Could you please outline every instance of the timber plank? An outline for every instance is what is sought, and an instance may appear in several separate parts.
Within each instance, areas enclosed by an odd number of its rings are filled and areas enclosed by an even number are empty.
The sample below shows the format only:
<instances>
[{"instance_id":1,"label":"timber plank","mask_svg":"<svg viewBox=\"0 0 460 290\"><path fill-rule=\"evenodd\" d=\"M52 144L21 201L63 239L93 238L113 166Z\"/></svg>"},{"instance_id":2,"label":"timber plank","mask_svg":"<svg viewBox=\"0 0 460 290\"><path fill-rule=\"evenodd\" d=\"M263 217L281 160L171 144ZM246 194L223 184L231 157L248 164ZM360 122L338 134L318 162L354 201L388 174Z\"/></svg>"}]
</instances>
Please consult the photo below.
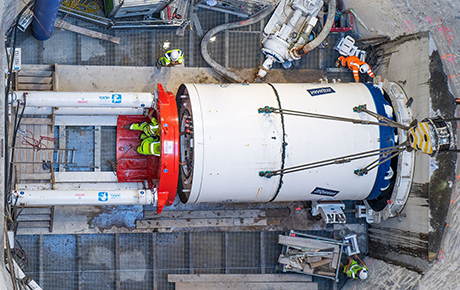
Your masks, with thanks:
<instances>
[{"instance_id":1,"label":"timber plank","mask_svg":"<svg viewBox=\"0 0 460 290\"><path fill-rule=\"evenodd\" d=\"M175 283L175 290L201 290L205 289L210 290L271 290L317 290L318 286L316 282L278 282L280 283L272 282L266 283L262 282L258 283L247 282L239 283L227 283L213 282L201 283L198 282L194 283Z\"/></svg>"},{"instance_id":2,"label":"timber plank","mask_svg":"<svg viewBox=\"0 0 460 290\"><path fill-rule=\"evenodd\" d=\"M18 85L18 89L22 91L23 90L52 90L52 84L25 84L19 83Z\"/></svg>"},{"instance_id":3,"label":"timber plank","mask_svg":"<svg viewBox=\"0 0 460 290\"><path fill-rule=\"evenodd\" d=\"M322 259L321 261L315 262L311 262L310 264L311 268L315 268L323 265L330 264L328 263L332 262L332 259Z\"/></svg>"},{"instance_id":4,"label":"timber plank","mask_svg":"<svg viewBox=\"0 0 460 290\"><path fill-rule=\"evenodd\" d=\"M168 274L168 282L179 282L183 283L196 282L308 282L312 280L312 277L308 275L288 274Z\"/></svg>"},{"instance_id":5,"label":"timber plank","mask_svg":"<svg viewBox=\"0 0 460 290\"><path fill-rule=\"evenodd\" d=\"M77 26L69 23L65 21L61 20L62 21L56 21L55 26L55 27L71 31L80 34L94 38L109 41L113 43L119 44L120 42L120 38L105 34L95 31Z\"/></svg>"},{"instance_id":6,"label":"timber plank","mask_svg":"<svg viewBox=\"0 0 460 290\"><path fill-rule=\"evenodd\" d=\"M279 244L290 246L300 247L316 249L327 249L335 247L335 245L331 243L328 243L312 239L307 238L293 237L289 236L279 235Z\"/></svg>"},{"instance_id":7,"label":"timber plank","mask_svg":"<svg viewBox=\"0 0 460 290\"><path fill-rule=\"evenodd\" d=\"M284 209L255 210L222 210L200 211L163 211L160 215L156 214L156 211L144 211L144 218L161 219L191 219L214 218L253 218L257 217L261 218L276 217L285 217L289 216L289 209Z\"/></svg>"},{"instance_id":8,"label":"timber plank","mask_svg":"<svg viewBox=\"0 0 460 290\"><path fill-rule=\"evenodd\" d=\"M50 71L30 70L21 70L18 75L19 80L20 79L23 77L39 77L43 78L47 77L52 78L52 73L51 69Z\"/></svg>"},{"instance_id":9,"label":"timber plank","mask_svg":"<svg viewBox=\"0 0 460 290\"><path fill-rule=\"evenodd\" d=\"M28 83L37 84L52 84L52 77L47 77L29 76L19 76L18 78L18 82L22 84Z\"/></svg>"},{"instance_id":10,"label":"timber plank","mask_svg":"<svg viewBox=\"0 0 460 290\"><path fill-rule=\"evenodd\" d=\"M21 120L21 124L24 125L53 125L52 122L53 121L49 118L22 118ZM34 131L34 135L35 137L35 133ZM46 131L45 134L47 133Z\"/></svg>"},{"instance_id":11,"label":"timber plank","mask_svg":"<svg viewBox=\"0 0 460 290\"><path fill-rule=\"evenodd\" d=\"M29 64L23 64L22 66L22 70L19 72L26 71L52 71L52 69L51 65Z\"/></svg>"},{"instance_id":12,"label":"timber plank","mask_svg":"<svg viewBox=\"0 0 460 290\"><path fill-rule=\"evenodd\" d=\"M22 221L19 223L19 227L22 228L49 228L50 224L50 221Z\"/></svg>"}]
</instances>

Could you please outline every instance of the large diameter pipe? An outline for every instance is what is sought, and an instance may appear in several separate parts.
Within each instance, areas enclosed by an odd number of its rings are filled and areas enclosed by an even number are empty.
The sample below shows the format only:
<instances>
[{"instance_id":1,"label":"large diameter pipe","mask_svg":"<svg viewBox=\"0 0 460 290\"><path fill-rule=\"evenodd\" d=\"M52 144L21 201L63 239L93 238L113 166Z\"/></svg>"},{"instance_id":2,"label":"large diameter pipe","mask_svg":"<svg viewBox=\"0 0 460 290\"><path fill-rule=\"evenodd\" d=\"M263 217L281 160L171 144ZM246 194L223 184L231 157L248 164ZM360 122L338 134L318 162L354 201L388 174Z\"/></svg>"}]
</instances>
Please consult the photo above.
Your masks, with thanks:
<instances>
[{"instance_id":1,"label":"large diameter pipe","mask_svg":"<svg viewBox=\"0 0 460 290\"><path fill-rule=\"evenodd\" d=\"M150 93L137 93L119 92L115 93L103 92L39 92L35 91L31 92L26 92L16 91L14 95L10 95L10 103L18 99L23 102L25 101L26 106L37 107L131 107L151 107L153 100L153 95Z\"/></svg>"},{"instance_id":2,"label":"large diameter pipe","mask_svg":"<svg viewBox=\"0 0 460 290\"><path fill-rule=\"evenodd\" d=\"M35 191L31 190L19 190L13 192L13 198L17 198L19 204L27 206L41 206L64 205L148 205L153 204L156 200L156 191L146 190L72 190L39 190Z\"/></svg>"},{"instance_id":3,"label":"large diameter pipe","mask_svg":"<svg viewBox=\"0 0 460 290\"><path fill-rule=\"evenodd\" d=\"M144 109L142 107L138 108L107 107L57 107L55 110L55 115L118 115L141 115L144 113ZM32 107L26 106L23 114L38 115L50 115L54 112L52 107Z\"/></svg>"},{"instance_id":4,"label":"large diameter pipe","mask_svg":"<svg viewBox=\"0 0 460 290\"><path fill-rule=\"evenodd\" d=\"M34 36L37 40L42 41L49 39L53 34L54 26L58 11L62 0L36 0L34 10L34 19L32 25L32 31Z\"/></svg>"}]
</instances>

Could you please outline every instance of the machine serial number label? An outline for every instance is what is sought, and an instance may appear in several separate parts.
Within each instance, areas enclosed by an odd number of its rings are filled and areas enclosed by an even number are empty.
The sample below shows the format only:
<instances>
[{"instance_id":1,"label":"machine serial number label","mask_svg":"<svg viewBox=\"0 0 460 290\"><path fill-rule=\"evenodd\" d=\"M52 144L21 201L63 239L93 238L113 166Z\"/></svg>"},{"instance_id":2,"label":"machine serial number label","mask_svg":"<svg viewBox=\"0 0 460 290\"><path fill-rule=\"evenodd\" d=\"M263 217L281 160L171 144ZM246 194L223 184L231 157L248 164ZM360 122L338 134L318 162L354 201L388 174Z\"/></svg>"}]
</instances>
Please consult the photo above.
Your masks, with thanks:
<instances>
[{"instance_id":1,"label":"machine serial number label","mask_svg":"<svg viewBox=\"0 0 460 290\"><path fill-rule=\"evenodd\" d=\"M339 192L339 191L327 189L322 188L318 187L316 187L311 193L311 194L327 196L332 197L338 194Z\"/></svg>"},{"instance_id":2,"label":"machine serial number label","mask_svg":"<svg viewBox=\"0 0 460 290\"><path fill-rule=\"evenodd\" d=\"M307 90L310 94L312 97L320 95L327 94L335 93L335 91L330 87L325 87L323 88L311 89L307 89Z\"/></svg>"}]
</instances>

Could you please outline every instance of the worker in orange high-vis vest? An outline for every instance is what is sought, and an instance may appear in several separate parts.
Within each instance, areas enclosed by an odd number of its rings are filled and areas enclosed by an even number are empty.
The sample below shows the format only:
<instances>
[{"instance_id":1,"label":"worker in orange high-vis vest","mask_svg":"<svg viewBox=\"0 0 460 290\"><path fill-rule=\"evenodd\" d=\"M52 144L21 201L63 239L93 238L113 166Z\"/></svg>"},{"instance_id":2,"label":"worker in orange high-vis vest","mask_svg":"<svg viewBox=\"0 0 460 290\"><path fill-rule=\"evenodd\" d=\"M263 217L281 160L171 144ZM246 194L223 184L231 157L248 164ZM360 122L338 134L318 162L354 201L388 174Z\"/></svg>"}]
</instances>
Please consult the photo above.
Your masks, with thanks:
<instances>
[{"instance_id":1,"label":"worker in orange high-vis vest","mask_svg":"<svg viewBox=\"0 0 460 290\"><path fill-rule=\"evenodd\" d=\"M374 78L374 74L371 69L369 65L365 62L361 61L358 57L354 56L350 56L346 57L340 56L337 62L339 62L342 66L346 66L353 71L353 75L355 80L355 82L359 82L359 75L358 71L362 73L366 73L372 78Z\"/></svg>"}]
</instances>

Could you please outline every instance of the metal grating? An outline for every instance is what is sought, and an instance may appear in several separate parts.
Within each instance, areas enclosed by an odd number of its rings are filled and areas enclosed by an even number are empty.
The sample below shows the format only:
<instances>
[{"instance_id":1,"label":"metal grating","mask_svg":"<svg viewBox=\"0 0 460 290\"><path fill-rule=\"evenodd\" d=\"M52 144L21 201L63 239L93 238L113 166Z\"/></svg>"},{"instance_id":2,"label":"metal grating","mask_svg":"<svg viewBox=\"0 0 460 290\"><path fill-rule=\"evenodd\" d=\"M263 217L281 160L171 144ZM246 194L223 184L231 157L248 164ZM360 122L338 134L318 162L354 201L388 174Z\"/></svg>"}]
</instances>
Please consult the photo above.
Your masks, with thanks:
<instances>
[{"instance_id":1,"label":"metal grating","mask_svg":"<svg viewBox=\"0 0 460 290\"><path fill-rule=\"evenodd\" d=\"M77 148L80 149L75 152L75 166L67 166L66 171L94 171L94 127L91 126L87 127L71 126L67 126L65 130L66 130L66 148L69 149Z\"/></svg>"},{"instance_id":2,"label":"metal grating","mask_svg":"<svg viewBox=\"0 0 460 290\"><path fill-rule=\"evenodd\" d=\"M275 273L277 257L281 250L278 244L278 232L200 232L194 233L109 234L68 235L16 236L30 259L26 272L45 289L65 290L80 289L128 289L132 290L157 289L174 289L174 284L167 282L167 274L250 274Z\"/></svg>"},{"instance_id":3,"label":"metal grating","mask_svg":"<svg viewBox=\"0 0 460 290\"><path fill-rule=\"evenodd\" d=\"M18 33L18 46L24 48L22 57L23 63L32 64L53 64L82 65L151 66L155 65L156 60L168 50L174 48L181 48L185 54L184 67L208 67L201 55L201 39L197 34L193 23L187 26L182 37L176 34L176 29L164 29L160 30L148 29L116 30L105 30L101 28L75 19L68 18L65 20L79 26L121 38L119 44L96 39L57 29L54 36L45 42L39 42L32 36L30 29L23 33ZM231 68L257 68L265 58L260 50L260 43L262 30L269 17L262 21L247 27L240 28L218 33L215 40L209 43L208 48L211 55L218 63ZM339 54L332 48L344 34L333 33L329 34L329 47L325 49L315 49L294 64L296 69L321 69L332 68ZM225 23L240 21L242 18L220 12L203 9L194 10L204 33L216 26ZM274 68L281 68L281 64L274 64Z\"/></svg>"},{"instance_id":4,"label":"metal grating","mask_svg":"<svg viewBox=\"0 0 460 290\"><path fill-rule=\"evenodd\" d=\"M102 126L101 129L101 141L102 139L101 146L101 171L115 171L111 164L116 160L116 137L117 127Z\"/></svg>"}]
</instances>

